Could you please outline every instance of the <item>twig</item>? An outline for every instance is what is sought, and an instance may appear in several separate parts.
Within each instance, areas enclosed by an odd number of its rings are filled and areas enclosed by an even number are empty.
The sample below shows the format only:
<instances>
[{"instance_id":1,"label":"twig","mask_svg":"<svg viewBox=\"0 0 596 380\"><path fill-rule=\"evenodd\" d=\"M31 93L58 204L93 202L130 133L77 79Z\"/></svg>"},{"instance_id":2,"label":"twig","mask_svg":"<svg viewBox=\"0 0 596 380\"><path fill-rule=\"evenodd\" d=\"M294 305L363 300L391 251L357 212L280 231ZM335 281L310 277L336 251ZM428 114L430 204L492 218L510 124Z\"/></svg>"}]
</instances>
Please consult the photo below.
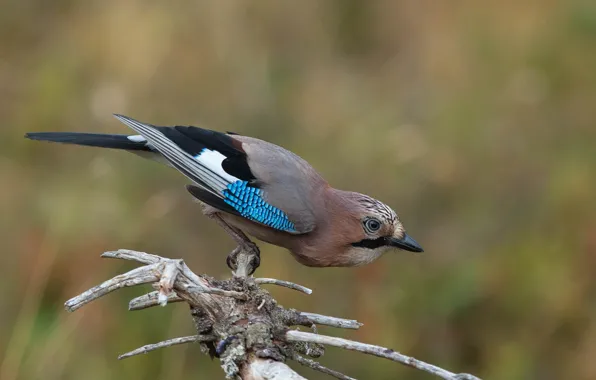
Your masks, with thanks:
<instances>
[{"instance_id":1,"label":"twig","mask_svg":"<svg viewBox=\"0 0 596 380\"><path fill-rule=\"evenodd\" d=\"M334 317L328 316L312 313L304 312L300 312L301 315L306 317L312 322L317 324L340 328L353 329L359 329L363 324L355 320L352 320Z\"/></svg>"},{"instance_id":2,"label":"twig","mask_svg":"<svg viewBox=\"0 0 596 380\"><path fill-rule=\"evenodd\" d=\"M232 291L225 290L217 288L207 288L200 286L190 286L186 289L190 291L195 291L200 293L204 293L222 296L229 297L244 301L248 300L248 296L242 292Z\"/></svg>"},{"instance_id":3,"label":"twig","mask_svg":"<svg viewBox=\"0 0 596 380\"><path fill-rule=\"evenodd\" d=\"M308 295L312 294L312 290L308 288L301 285L286 281L270 278L257 278L254 280L256 284L272 284L285 287L302 292Z\"/></svg>"},{"instance_id":4,"label":"twig","mask_svg":"<svg viewBox=\"0 0 596 380\"><path fill-rule=\"evenodd\" d=\"M130 357L142 354L145 354L151 351L158 349L175 345L198 342L207 342L214 341L216 337L210 336L206 336L196 335L194 336L179 337L153 344L146 345L121 355L117 358L120 360Z\"/></svg>"},{"instance_id":5,"label":"twig","mask_svg":"<svg viewBox=\"0 0 596 380\"><path fill-rule=\"evenodd\" d=\"M75 311L86 304L111 292L123 287L127 287L159 281L157 271L159 263L149 265L134 269L122 275L117 276L98 285L67 301L65 304L66 309L71 312Z\"/></svg>"},{"instance_id":6,"label":"twig","mask_svg":"<svg viewBox=\"0 0 596 380\"><path fill-rule=\"evenodd\" d=\"M296 354L291 358L300 364L311 368L315 370L326 374L341 380L356 380L356 379L348 376L339 372L326 367L315 361L301 356Z\"/></svg>"},{"instance_id":7,"label":"twig","mask_svg":"<svg viewBox=\"0 0 596 380\"><path fill-rule=\"evenodd\" d=\"M179 267L182 263L182 260L170 260L165 263L165 267L161 273L159 284L158 297L158 302L160 306L167 306L168 298L172 293L173 288L179 272Z\"/></svg>"},{"instance_id":8,"label":"twig","mask_svg":"<svg viewBox=\"0 0 596 380\"><path fill-rule=\"evenodd\" d=\"M125 249L120 249L116 251L109 251L102 254L101 257L108 258L114 258L127 260L140 262L144 264L153 264L161 262L163 259L159 256L143 252L136 251Z\"/></svg>"},{"instance_id":9,"label":"twig","mask_svg":"<svg viewBox=\"0 0 596 380\"><path fill-rule=\"evenodd\" d=\"M140 310L160 305L159 300L159 291L155 291L132 299L129 303L129 310L132 311ZM246 294L234 291L228 291L217 288L208 288L194 284L186 287L186 290L193 292L211 294L234 298L245 301L247 300ZM182 302L185 300L174 293L169 293L167 300L168 303Z\"/></svg>"},{"instance_id":10,"label":"twig","mask_svg":"<svg viewBox=\"0 0 596 380\"><path fill-rule=\"evenodd\" d=\"M472 375L463 374L459 375L438 367L399 353L391 349L335 337L321 335L305 332L291 330L286 332L286 337L287 341L314 343L328 345L356 351L392 360L411 367L430 373L447 380L461 380L467 376L471 380L480 380Z\"/></svg>"},{"instance_id":11,"label":"twig","mask_svg":"<svg viewBox=\"0 0 596 380\"><path fill-rule=\"evenodd\" d=\"M158 305L158 298L159 292L155 291L150 293L137 297L133 299L129 302L129 310L132 311L140 310L152 307ZM168 303L182 302L184 300L174 293L168 294Z\"/></svg>"}]
</instances>

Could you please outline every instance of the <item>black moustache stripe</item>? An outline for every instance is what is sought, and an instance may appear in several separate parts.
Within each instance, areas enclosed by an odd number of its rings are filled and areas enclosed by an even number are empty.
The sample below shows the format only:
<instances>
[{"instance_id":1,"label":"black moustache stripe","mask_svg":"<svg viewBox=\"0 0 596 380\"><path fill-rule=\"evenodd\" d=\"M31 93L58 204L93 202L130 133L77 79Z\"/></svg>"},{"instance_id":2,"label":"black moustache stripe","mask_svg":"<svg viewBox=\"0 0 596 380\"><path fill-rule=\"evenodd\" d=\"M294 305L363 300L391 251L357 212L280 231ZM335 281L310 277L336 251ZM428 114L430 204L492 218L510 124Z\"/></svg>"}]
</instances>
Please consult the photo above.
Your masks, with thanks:
<instances>
[{"instance_id":1,"label":"black moustache stripe","mask_svg":"<svg viewBox=\"0 0 596 380\"><path fill-rule=\"evenodd\" d=\"M376 239L364 239L356 243L352 243L352 246L370 249L375 249L380 247L389 245L389 243L386 237L380 237Z\"/></svg>"}]
</instances>

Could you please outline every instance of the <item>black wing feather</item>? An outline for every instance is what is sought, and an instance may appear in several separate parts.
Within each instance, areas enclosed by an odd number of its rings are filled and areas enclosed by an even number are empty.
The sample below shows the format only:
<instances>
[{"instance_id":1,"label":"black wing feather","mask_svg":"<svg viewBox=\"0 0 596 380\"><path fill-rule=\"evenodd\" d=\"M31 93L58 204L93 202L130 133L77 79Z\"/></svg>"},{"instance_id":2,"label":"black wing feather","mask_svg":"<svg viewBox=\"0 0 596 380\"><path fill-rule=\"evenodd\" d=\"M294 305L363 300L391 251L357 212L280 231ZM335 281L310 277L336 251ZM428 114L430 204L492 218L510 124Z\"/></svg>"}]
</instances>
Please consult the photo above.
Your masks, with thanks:
<instances>
[{"instance_id":1,"label":"black wing feather","mask_svg":"<svg viewBox=\"0 0 596 380\"><path fill-rule=\"evenodd\" d=\"M239 179L251 182L256 179L251 171L247 161L247 156L242 148L241 143L230 135L216 131L190 126L178 126L174 127L155 127L168 138L174 142L185 151L193 156L201 153L203 149L215 150L227 157L222 163L222 168L229 174Z\"/></svg>"},{"instance_id":2,"label":"black wing feather","mask_svg":"<svg viewBox=\"0 0 596 380\"><path fill-rule=\"evenodd\" d=\"M230 136L224 133L207 129L189 126L177 126L173 129L182 134L195 141L200 142L210 149L218 151L226 157L239 156L245 155L245 152L241 149L241 144Z\"/></svg>"}]
</instances>

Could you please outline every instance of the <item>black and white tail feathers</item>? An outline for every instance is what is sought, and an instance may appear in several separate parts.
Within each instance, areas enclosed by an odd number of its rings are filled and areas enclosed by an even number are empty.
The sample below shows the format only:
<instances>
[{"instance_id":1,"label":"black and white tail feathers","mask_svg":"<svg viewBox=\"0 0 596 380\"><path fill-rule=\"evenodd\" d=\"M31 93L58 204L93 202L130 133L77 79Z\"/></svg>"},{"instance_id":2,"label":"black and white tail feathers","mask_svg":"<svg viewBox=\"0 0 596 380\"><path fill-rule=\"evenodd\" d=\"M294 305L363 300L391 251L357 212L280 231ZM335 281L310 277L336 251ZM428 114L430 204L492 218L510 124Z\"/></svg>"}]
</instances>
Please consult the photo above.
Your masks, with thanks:
<instances>
[{"instance_id":1,"label":"black and white tail feathers","mask_svg":"<svg viewBox=\"0 0 596 380\"><path fill-rule=\"evenodd\" d=\"M189 191L196 197L211 205L231 212L235 210L223 201L223 190L236 181L250 181L254 178L247 163L247 159L240 142L234 139L228 134L201 128L184 126L164 127L142 123L122 115L113 115L140 135L132 135L61 132L50 132L28 133L24 137L34 140L125 150L135 154L173 166L195 182L200 187L189 187Z\"/></svg>"},{"instance_id":2,"label":"black and white tail feathers","mask_svg":"<svg viewBox=\"0 0 596 380\"><path fill-rule=\"evenodd\" d=\"M151 152L152 150L147 144L146 140L140 136L131 136L115 134L75 133L77 132L38 132L36 133L27 133L24 137L34 140L45 141L69 144L97 147L120 149L132 151L146 151Z\"/></svg>"}]
</instances>

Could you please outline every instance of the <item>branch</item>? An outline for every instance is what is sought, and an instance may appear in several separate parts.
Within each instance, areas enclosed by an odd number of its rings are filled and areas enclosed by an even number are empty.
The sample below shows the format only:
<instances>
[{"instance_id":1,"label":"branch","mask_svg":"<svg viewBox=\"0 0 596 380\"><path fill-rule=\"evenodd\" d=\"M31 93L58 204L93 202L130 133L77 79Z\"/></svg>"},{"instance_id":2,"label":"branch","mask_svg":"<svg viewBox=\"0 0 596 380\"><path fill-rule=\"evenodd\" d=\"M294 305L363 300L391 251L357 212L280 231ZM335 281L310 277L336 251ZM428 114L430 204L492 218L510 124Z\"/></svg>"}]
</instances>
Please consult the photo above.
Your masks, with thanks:
<instances>
[{"instance_id":1,"label":"branch","mask_svg":"<svg viewBox=\"0 0 596 380\"><path fill-rule=\"evenodd\" d=\"M328 368L315 361L301 356L296 354L291 358L300 364L311 368L315 370L326 374L341 380L357 380L353 378L336 371Z\"/></svg>"},{"instance_id":2,"label":"branch","mask_svg":"<svg viewBox=\"0 0 596 380\"><path fill-rule=\"evenodd\" d=\"M155 282L158 280L158 276L157 272L159 264L157 263L134 269L122 275L117 276L98 285L67 301L65 304L66 309L71 312L76 310L88 303L120 288Z\"/></svg>"},{"instance_id":3,"label":"branch","mask_svg":"<svg viewBox=\"0 0 596 380\"><path fill-rule=\"evenodd\" d=\"M218 340L222 342L235 337L232 333L242 332L229 321L237 321L242 315L241 309L235 309L235 301L244 303L250 299L251 293L243 288L243 284L233 280L224 281L218 286L211 285L212 280L196 274L190 270L182 260L174 260L136 251L122 249L104 253L102 257L136 261L146 265L113 278L78 295L65 303L66 309L72 312L88 303L123 287L151 283L158 290L133 299L129 304L131 311L159 305L165 306L168 302L187 302L190 306L199 335L195 336L177 338L154 344L147 345L120 356L119 360L169 346L194 342L212 342ZM227 377L232 378L242 373L246 374L245 380L261 380L304 379L283 363L253 355L254 347L248 350L249 356L243 355L237 358L226 354L226 349L224 344L221 361ZM264 331L267 337L273 334L269 331ZM213 332L205 335L205 331ZM240 352L245 353L244 347ZM230 290L235 287L239 290ZM256 335L253 339L259 339Z\"/></svg>"},{"instance_id":4,"label":"branch","mask_svg":"<svg viewBox=\"0 0 596 380\"><path fill-rule=\"evenodd\" d=\"M312 294L312 290L306 287L287 281L279 280L271 278L257 278L254 280L256 284L273 284L285 287L302 292L308 295Z\"/></svg>"},{"instance_id":5,"label":"branch","mask_svg":"<svg viewBox=\"0 0 596 380\"><path fill-rule=\"evenodd\" d=\"M302 357L299 353L312 357L320 357L324 352L322 345L329 345L357 351L389 359L435 375L447 380L480 380L472 375L456 374L386 348L333 337L287 329L293 325L311 326L316 331L315 324L356 330L363 325L357 321L282 308L259 284L273 284L292 288L309 294L311 290L300 285L275 279L257 279L238 277L237 273L250 273L255 262L251 257L255 252L240 252L241 259L236 275L232 279L219 281L206 276L200 276L191 271L182 260L169 259L146 253L127 250L105 252L102 257L114 258L136 261L144 265L106 281L67 301L65 306L68 311L74 311L88 303L120 288L150 283L156 290L131 300L129 304L129 310L138 310L159 305L165 306L169 302L184 302L189 304L197 335L177 338L154 344L147 345L120 356L122 359L178 344L198 342L213 356L218 357L227 378L239 378L243 380L260 380L305 379L283 363L287 359L293 359L301 364L343 380L353 380L349 376L327 368L315 361ZM279 331L287 331L280 336Z\"/></svg>"},{"instance_id":6,"label":"branch","mask_svg":"<svg viewBox=\"0 0 596 380\"><path fill-rule=\"evenodd\" d=\"M118 359L119 360L138 355L143 354L162 348L171 346L176 345L199 342L211 342L217 339L213 336L191 336L175 338L157 343L153 344L146 345L134 350L119 356Z\"/></svg>"},{"instance_id":7,"label":"branch","mask_svg":"<svg viewBox=\"0 0 596 380\"><path fill-rule=\"evenodd\" d=\"M200 286L191 286L187 288L188 291L195 292L211 294L234 298L236 299L245 301L248 300L248 296L241 292L231 291L215 288L207 288Z\"/></svg>"},{"instance_id":8,"label":"branch","mask_svg":"<svg viewBox=\"0 0 596 380\"><path fill-rule=\"evenodd\" d=\"M447 380L479 380L478 378L467 374L456 374L436 366L424 362L414 358L399 353L391 349L335 337L321 335L305 332L291 330L286 332L285 338L291 342L299 342L314 343L333 346L377 356L398 362L407 366L415 368L432 374Z\"/></svg>"},{"instance_id":9,"label":"branch","mask_svg":"<svg viewBox=\"0 0 596 380\"><path fill-rule=\"evenodd\" d=\"M363 324L355 320L352 320L334 317L328 316L312 313L304 312L299 313L306 317L311 321L317 324L340 328L351 329L359 329Z\"/></svg>"},{"instance_id":10,"label":"branch","mask_svg":"<svg viewBox=\"0 0 596 380\"><path fill-rule=\"evenodd\" d=\"M155 291L150 293L137 297L133 299L129 302L129 310L132 311L140 310L148 308L159 305L158 297L160 292ZM172 293L168 296L167 303L183 302L184 300L174 293Z\"/></svg>"},{"instance_id":11,"label":"branch","mask_svg":"<svg viewBox=\"0 0 596 380\"><path fill-rule=\"evenodd\" d=\"M101 257L106 258L113 258L126 260L135 261L145 264L153 264L158 263L164 259L159 256L143 252L124 249L120 249L116 251L109 251L102 254Z\"/></svg>"}]
</instances>

